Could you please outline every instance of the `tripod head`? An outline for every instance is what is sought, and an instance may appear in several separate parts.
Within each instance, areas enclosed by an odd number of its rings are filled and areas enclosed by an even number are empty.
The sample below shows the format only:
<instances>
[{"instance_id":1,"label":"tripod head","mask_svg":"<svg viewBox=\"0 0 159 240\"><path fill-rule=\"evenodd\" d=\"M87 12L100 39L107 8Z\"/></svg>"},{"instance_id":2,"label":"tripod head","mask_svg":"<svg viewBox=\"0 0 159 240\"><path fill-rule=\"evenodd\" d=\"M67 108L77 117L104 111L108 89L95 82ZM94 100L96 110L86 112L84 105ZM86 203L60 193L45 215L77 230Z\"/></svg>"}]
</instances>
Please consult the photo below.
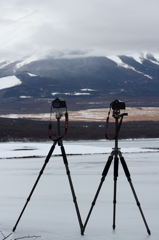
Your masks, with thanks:
<instances>
[{"instance_id":1,"label":"tripod head","mask_svg":"<svg viewBox=\"0 0 159 240\"><path fill-rule=\"evenodd\" d=\"M55 118L58 120L60 120L63 115L63 113L61 113L59 108L56 109Z\"/></svg>"},{"instance_id":2,"label":"tripod head","mask_svg":"<svg viewBox=\"0 0 159 240\"><path fill-rule=\"evenodd\" d=\"M120 110L116 110L118 111L114 110L112 116L116 119L123 118L124 116L128 116L128 113L124 113L120 114Z\"/></svg>"}]
</instances>

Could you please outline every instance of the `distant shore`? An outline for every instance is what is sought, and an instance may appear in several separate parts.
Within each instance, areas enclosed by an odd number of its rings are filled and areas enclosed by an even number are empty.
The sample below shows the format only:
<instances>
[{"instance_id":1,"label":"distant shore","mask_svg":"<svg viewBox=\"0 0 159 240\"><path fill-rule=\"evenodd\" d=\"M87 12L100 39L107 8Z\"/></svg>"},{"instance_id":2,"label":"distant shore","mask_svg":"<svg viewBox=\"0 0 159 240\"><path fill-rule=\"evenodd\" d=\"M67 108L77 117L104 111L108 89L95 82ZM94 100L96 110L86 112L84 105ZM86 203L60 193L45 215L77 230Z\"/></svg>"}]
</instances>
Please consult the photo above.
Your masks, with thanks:
<instances>
[{"instance_id":1,"label":"distant shore","mask_svg":"<svg viewBox=\"0 0 159 240\"><path fill-rule=\"evenodd\" d=\"M128 122L137 121L135 122L142 121L159 121L159 108L157 107L136 107L130 108L130 107L123 110L121 110L121 113L125 112L128 113L128 116L124 117L124 122ZM104 122L107 117L109 110L108 108L100 108L98 109L91 109L76 111L68 111L69 117L69 121L90 122ZM44 121L49 121L50 119L50 113L46 113L30 114L26 113L28 114L6 114L0 115L0 118L21 119L26 119ZM56 121L55 114L54 112L52 115L52 121ZM60 109L60 111L65 111L65 109ZM64 118L60 119L63 120L63 119ZM112 114L112 109L111 112Z\"/></svg>"},{"instance_id":2,"label":"distant shore","mask_svg":"<svg viewBox=\"0 0 159 240\"><path fill-rule=\"evenodd\" d=\"M0 117L0 142L13 141L50 141L48 134L48 129L49 121L35 120L28 119L4 118ZM68 133L64 136L64 140L96 140L105 138L106 124L106 120L98 122L88 121L75 121L69 120L68 125ZM141 138L159 138L159 121L125 121L127 117L124 118L120 131L119 135L119 139L125 139L132 138L130 139ZM115 123L113 118L111 116L107 132L110 138L113 138L115 134ZM52 121L52 135L54 139L57 135L57 126L56 121ZM64 127L64 121L61 121L61 134L62 136L65 130Z\"/></svg>"}]
</instances>

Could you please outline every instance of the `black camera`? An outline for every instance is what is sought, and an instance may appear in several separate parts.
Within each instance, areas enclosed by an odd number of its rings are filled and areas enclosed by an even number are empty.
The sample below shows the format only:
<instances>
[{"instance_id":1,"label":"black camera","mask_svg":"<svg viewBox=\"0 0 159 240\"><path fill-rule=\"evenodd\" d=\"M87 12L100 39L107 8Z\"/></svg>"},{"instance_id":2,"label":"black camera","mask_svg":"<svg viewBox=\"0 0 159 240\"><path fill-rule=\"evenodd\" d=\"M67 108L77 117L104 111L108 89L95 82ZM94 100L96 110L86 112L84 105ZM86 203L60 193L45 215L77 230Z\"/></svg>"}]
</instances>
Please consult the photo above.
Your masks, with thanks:
<instances>
[{"instance_id":1,"label":"black camera","mask_svg":"<svg viewBox=\"0 0 159 240\"><path fill-rule=\"evenodd\" d=\"M58 99L60 98L56 98L56 99L52 101L52 104L53 108L66 108L66 102L63 100Z\"/></svg>"},{"instance_id":2,"label":"black camera","mask_svg":"<svg viewBox=\"0 0 159 240\"><path fill-rule=\"evenodd\" d=\"M117 100L113 101L110 105L110 107L114 110L126 109L125 108L125 102L119 101L120 100Z\"/></svg>"}]
</instances>

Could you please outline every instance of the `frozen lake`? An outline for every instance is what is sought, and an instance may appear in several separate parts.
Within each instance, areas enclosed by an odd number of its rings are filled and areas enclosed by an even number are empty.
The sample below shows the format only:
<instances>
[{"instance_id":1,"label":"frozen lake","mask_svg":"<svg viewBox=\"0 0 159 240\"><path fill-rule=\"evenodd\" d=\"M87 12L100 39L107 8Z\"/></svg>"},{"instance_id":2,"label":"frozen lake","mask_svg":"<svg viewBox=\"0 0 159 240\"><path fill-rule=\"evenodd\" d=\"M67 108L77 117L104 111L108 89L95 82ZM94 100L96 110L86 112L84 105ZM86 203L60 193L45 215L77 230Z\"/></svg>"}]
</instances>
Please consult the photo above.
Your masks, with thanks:
<instances>
[{"instance_id":1,"label":"frozen lake","mask_svg":"<svg viewBox=\"0 0 159 240\"><path fill-rule=\"evenodd\" d=\"M159 139L143 139L141 140L119 140L119 146L124 157L130 172L133 184L147 222L152 234L149 236L138 208L129 184L126 177L121 164L119 164L119 174L117 184L116 225L116 229L112 230L113 216L113 195L114 187L113 174L114 164L112 164L106 177L91 215L85 230L84 236L81 236L80 229L74 205L66 172L59 146L57 145L53 154L47 166L19 223L16 230L8 239L13 239L26 236L38 236L43 240L63 240L69 239L100 240L104 239L113 240L144 240L146 239L157 240L159 236L159 227L158 229L159 218ZM33 143L11 142L9 143L0 143L0 204L0 230L4 235L0 234L0 239L4 239L12 230L44 163L46 157L52 145L52 142L40 143ZM100 182L103 170L114 145L114 141L100 140L102 141L91 141L63 142L66 152L77 201L81 215L82 221L84 223L96 192Z\"/></svg>"}]
</instances>

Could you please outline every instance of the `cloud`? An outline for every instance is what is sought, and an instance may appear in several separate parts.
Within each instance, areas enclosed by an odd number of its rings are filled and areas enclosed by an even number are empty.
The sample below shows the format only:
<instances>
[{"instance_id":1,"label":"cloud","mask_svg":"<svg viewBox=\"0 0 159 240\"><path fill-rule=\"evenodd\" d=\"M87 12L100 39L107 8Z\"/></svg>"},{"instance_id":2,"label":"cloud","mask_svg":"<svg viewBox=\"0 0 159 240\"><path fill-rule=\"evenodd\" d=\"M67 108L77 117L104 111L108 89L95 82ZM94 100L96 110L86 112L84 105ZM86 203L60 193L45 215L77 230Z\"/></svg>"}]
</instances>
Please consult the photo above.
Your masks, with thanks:
<instances>
[{"instance_id":1,"label":"cloud","mask_svg":"<svg viewBox=\"0 0 159 240\"><path fill-rule=\"evenodd\" d=\"M87 55L93 56L98 55L122 54L130 52L139 51L158 52L159 32L158 34L159 17L158 12L159 4L158 0L133 0L115 0L111 1L101 0L58 0L60 1L50 0L45 1L39 0L14 0L6 1L0 0L1 7L0 10L0 59L18 59L25 56L36 55L42 56L51 54L56 57L59 56L69 56L73 57Z\"/></svg>"}]
</instances>

